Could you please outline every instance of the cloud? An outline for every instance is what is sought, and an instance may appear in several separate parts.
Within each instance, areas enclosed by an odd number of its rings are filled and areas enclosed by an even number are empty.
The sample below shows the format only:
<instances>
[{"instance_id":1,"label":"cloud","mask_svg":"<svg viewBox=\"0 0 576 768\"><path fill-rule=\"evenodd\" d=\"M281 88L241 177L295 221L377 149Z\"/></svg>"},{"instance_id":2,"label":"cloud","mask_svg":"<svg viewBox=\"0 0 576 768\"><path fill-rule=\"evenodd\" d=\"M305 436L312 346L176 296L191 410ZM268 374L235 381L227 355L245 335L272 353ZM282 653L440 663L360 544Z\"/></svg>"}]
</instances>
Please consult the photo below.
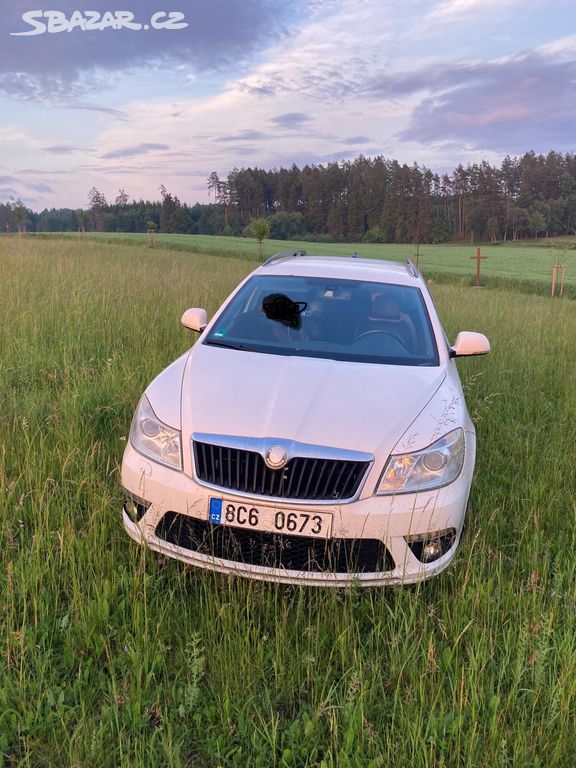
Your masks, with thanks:
<instances>
[{"instance_id":1,"label":"cloud","mask_svg":"<svg viewBox=\"0 0 576 768\"><path fill-rule=\"evenodd\" d=\"M13 187L0 187L0 200L8 200L14 197L18 197L19 195L18 191Z\"/></svg>"},{"instance_id":2,"label":"cloud","mask_svg":"<svg viewBox=\"0 0 576 768\"><path fill-rule=\"evenodd\" d=\"M506 60L458 67L451 70L443 66L435 71L423 72L402 84L405 94L426 87L436 93L424 98L414 110L408 127L399 134L400 139L425 143L455 140L473 148L481 147L505 153L528 147L538 151L546 151L553 148L559 151L574 151L574 125L576 121L576 61L558 61L533 53Z\"/></svg>"},{"instance_id":3,"label":"cloud","mask_svg":"<svg viewBox=\"0 0 576 768\"><path fill-rule=\"evenodd\" d=\"M18 171L20 176L30 176L34 177L41 176L45 176L62 175L66 176L70 175L75 176L77 171L69 170L65 170L61 168L54 168L50 170L41 169L37 168L26 168Z\"/></svg>"},{"instance_id":4,"label":"cloud","mask_svg":"<svg viewBox=\"0 0 576 768\"><path fill-rule=\"evenodd\" d=\"M377 73L359 87L358 95L364 98L395 99L409 96L424 91L442 91L457 87L484 76L486 67L493 66L489 64L477 65L462 63L449 64L442 62L431 66L406 72L397 72L392 75L385 73Z\"/></svg>"},{"instance_id":5,"label":"cloud","mask_svg":"<svg viewBox=\"0 0 576 768\"><path fill-rule=\"evenodd\" d=\"M0 70L0 95L33 101L43 101L68 100L76 98L81 92L77 84L69 84L59 77L55 77L48 80L40 75L27 73L22 71L13 72ZM0 61L2 54L3 48L0 48Z\"/></svg>"},{"instance_id":6,"label":"cloud","mask_svg":"<svg viewBox=\"0 0 576 768\"><path fill-rule=\"evenodd\" d=\"M365 144L371 142L371 140L368 136L360 135L358 136L354 136L346 138L341 140L343 144L348 145L352 145Z\"/></svg>"},{"instance_id":7,"label":"cloud","mask_svg":"<svg viewBox=\"0 0 576 768\"><path fill-rule=\"evenodd\" d=\"M0 34L2 41L0 49L0 87L6 93L37 98L56 93L61 96L70 83L77 83L84 72L120 71L153 63L165 66L185 60L190 69L200 72L221 70L244 61L264 43L280 36L294 11L271 0L243 0L237 3L226 0L189 0L185 3L174 3L183 8L185 29L152 29L152 19L160 4L155 0L140 0L134 7L135 22L149 25L149 29L108 28L83 31L79 26L66 32L61 19L70 21L78 6L77 0L64 0L58 3L58 11L37 12L33 21L25 21L22 14L29 11L31 4L20 1L0 3ZM110 9L110 2L95 0L89 7L102 16ZM61 14L52 25L64 31L48 32L50 21L47 14ZM41 30L40 34L25 34L36 30ZM83 10L82 15L86 20L88 12Z\"/></svg>"},{"instance_id":8,"label":"cloud","mask_svg":"<svg viewBox=\"0 0 576 768\"><path fill-rule=\"evenodd\" d=\"M48 147L44 147L43 150L45 152L56 155L68 155L72 154L76 152L87 151L83 148L78 146L68 145L56 145Z\"/></svg>"},{"instance_id":9,"label":"cloud","mask_svg":"<svg viewBox=\"0 0 576 768\"><path fill-rule=\"evenodd\" d=\"M66 109L85 111L91 111L114 117L120 120L126 120L127 116L126 112L116 109L102 106L79 102L72 103L56 104L54 106Z\"/></svg>"},{"instance_id":10,"label":"cloud","mask_svg":"<svg viewBox=\"0 0 576 768\"><path fill-rule=\"evenodd\" d=\"M547 56L553 56L557 59L567 58L572 59L576 56L576 34L560 38L549 43L539 46L536 50L537 53Z\"/></svg>"},{"instance_id":11,"label":"cloud","mask_svg":"<svg viewBox=\"0 0 576 768\"><path fill-rule=\"evenodd\" d=\"M274 83L269 80L266 82L260 82L258 79L250 81L239 81L236 85L237 90L242 93L246 93L250 96L259 97L272 97L277 96L281 89L278 84Z\"/></svg>"},{"instance_id":12,"label":"cloud","mask_svg":"<svg viewBox=\"0 0 576 768\"><path fill-rule=\"evenodd\" d=\"M505 4L505 0L445 0L432 9L427 15L427 19L444 19L467 15L473 12L486 10L487 7L497 5L501 6Z\"/></svg>"},{"instance_id":13,"label":"cloud","mask_svg":"<svg viewBox=\"0 0 576 768\"><path fill-rule=\"evenodd\" d=\"M267 51L266 59L250 74L240 77L231 85L237 93L261 99L284 101L287 107L292 102L294 106L289 112L300 112L304 100L345 102L351 99L378 68L391 70L390 62L395 63L409 52L414 56L412 37L415 21L422 16L422 0L308 0L305 7L306 17L298 27L292 31L288 41L284 40Z\"/></svg>"},{"instance_id":14,"label":"cloud","mask_svg":"<svg viewBox=\"0 0 576 768\"><path fill-rule=\"evenodd\" d=\"M40 182L30 183L27 187L37 192L44 194L54 193L54 189L50 185Z\"/></svg>"},{"instance_id":15,"label":"cloud","mask_svg":"<svg viewBox=\"0 0 576 768\"><path fill-rule=\"evenodd\" d=\"M307 98L317 100L342 102L354 96L363 82L374 72L374 64L369 57L363 59L356 54L348 58L338 59L337 52L333 52L333 59L315 58L318 54L312 49L308 56L302 56L302 60L288 56L286 62L277 68L270 68L239 80L233 86L240 93L255 97L274 97L293 96L297 94L299 98Z\"/></svg>"},{"instance_id":16,"label":"cloud","mask_svg":"<svg viewBox=\"0 0 576 768\"><path fill-rule=\"evenodd\" d=\"M0 201L3 199L8 200L12 198L22 199L28 205L37 202L38 198L27 194L29 190L41 194L54 194L54 189L50 185L39 181L24 180L11 176L0 176Z\"/></svg>"},{"instance_id":17,"label":"cloud","mask_svg":"<svg viewBox=\"0 0 576 768\"><path fill-rule=\"evenodd\" d=\"M282 114L271 118L271 122L280 127L290 129L295 129L300 128L305 124L310 122L312 118L308 114L299 112L291 112L289 113Z\"/></svg>"},{"instance_id":18,"label":"cloud","mask_svg":"<svg viewBox=\"0 0 576 768\"><path fill-rule=\"evenodd\" d=\"M19 126L13 125L5 125L4 127L0 126L0 143L15 144L27 147L33 147L39 144L37 140L21 130Z\"/></svg>"},{"instance_id":19,"label":"cloud","mask_svg":"<svg viewBox=\"0 0 576 768\"><path fill-rule=\"evenodd\" d=\"M49 78L43 76L18 72L14 73L0 72L0 95L28 102L38 102L56 108L100 113L121 120L126 120L126 113L122 110L91 103L81 100L88 94L92 94L106 89L105 80L96 74L82 75L76 82L68 82L64 78L56 76Z\"/></svg>"},{"instance_id":20,"label":"cloud","mask_svg":"<svg viewBox=\"0 0 576 768\"><path fill-rule=\"evenodd\" d=\"M136 146L118 149L107 153L101 156L102 159L113 159L133 157L149 153L149 152L156 151L166 150L170 149L169 145L154 143L143 143Z\"/></svg>"},{"instance_id":21,"label":"cloud","mask_svg":"<svg viewBox=\"0 0 576 768\"><path fill-rule=\"evenodd\" d=\"M258 140L267 138L267 135L257 130L247 129L231 135L216 138L215 141L223 143L243 141L247 141Z\"/></svg>"},{"instance_id":22,"label":"cloud","mask_svg":"<svg viewBox=\"0 0 576 768\"><path fill-rule=\"evenodd\" d=\"M184 8L190 26L184 35L178 32L111 30L10 37L9 30L25 28L20 14L33 5L23 0L0 0L0 91L13 96L0 104L0 172L14 178L0 186L27 191L23 181L55 184L57 202L84 203L87 187L101 184L107 195L125 183L130 194L156 196L160 182L188 202L192 189L205 191L205 179L213 169L222 177L236 166L251 165L265 168L318 163L379 154L442 169L479 159L497 160L505 152L516 154L530 148L574 151L574 61L576 53L573 0L538 0L522 5L519 0L316 0L283 3L273 0L194 0L162 7ZM163 5L144 0L128 4L139 18ZM18 166L24 161L39 171L26 177ZM78 5L70 0L61 0L54 6L71 10ZM95 0L97 10L105 0Z\"/></svg>"},{"instance_id":23,"label":"cloud","mask_svg":"<svg viewBox=\"0 0 576 768\"><path fill-rule=\"evenodd\" d=\"M230 154L234 156L248 156L257 154L259 150L257 147L245 146L241 146L236 145L227 147L222 150L225 154Z\"/></svg>"}]
</instances>

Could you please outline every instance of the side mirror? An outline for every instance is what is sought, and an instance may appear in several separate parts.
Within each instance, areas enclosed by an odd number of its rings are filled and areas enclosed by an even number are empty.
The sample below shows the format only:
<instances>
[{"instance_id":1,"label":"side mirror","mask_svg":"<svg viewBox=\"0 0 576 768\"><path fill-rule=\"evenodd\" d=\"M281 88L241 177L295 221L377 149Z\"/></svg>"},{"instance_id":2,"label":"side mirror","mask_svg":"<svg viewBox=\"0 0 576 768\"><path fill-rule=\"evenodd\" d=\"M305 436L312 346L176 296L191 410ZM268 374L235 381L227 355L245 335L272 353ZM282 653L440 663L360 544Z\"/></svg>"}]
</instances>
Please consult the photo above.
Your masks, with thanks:
<instances>
[{"instance_id":1,"label":"side mirror","mask_svg":"<svg viewBox=\"0 0 576 768\"><path fill-rule=\"evenodd\" d=\"M484 334L473 332L463 331L458 334L455 344L450 350L450 357L460 357L487 354L490 350L490 343Z\"/></svg>"},{"instance_id":2,"label":"side mirror","mask_svg":"<svg viewBox=\"0 0 576 768\"><path fill-rule=\"evenodd\" d=\"M181 321L182 326L199 333L204 330L208 322L206 310L201 308L191 308L186 310L182 316Z\"/></svg>"}]
</instances>

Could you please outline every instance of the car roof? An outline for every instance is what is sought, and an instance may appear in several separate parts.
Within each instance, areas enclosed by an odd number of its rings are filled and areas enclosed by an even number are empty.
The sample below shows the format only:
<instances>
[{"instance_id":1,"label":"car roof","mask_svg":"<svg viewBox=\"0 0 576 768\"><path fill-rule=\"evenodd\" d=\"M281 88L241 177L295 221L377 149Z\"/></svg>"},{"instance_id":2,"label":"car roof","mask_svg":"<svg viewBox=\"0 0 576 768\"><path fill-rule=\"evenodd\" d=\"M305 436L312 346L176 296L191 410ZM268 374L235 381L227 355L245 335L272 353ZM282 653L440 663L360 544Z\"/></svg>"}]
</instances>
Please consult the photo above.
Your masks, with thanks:
<instances>
[{"instance_id":1,"label":"car roof","mask_svg":"<svg viewBox=\"0 0 576 768\"><path fill-rule=\"evenodd\" d=\"M369 259L334 255L324 256L310 256L299 253L274 255L256 271L261 274L301 276L312 277L325 277L407 285L421 285L423 279L412 264L378 259Z\"/></svg>"}]
</instances>

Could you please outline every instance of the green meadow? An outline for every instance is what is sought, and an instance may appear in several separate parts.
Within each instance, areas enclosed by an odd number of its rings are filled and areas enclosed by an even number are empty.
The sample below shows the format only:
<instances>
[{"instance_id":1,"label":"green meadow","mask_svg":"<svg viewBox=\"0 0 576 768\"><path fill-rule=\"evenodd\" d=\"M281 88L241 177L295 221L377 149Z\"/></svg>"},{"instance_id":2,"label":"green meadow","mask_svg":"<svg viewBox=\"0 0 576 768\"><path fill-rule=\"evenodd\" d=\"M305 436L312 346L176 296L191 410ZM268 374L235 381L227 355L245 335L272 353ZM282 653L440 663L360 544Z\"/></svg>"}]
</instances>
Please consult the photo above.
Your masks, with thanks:
<instances>
[{"instance_id":1,"label":"green meadow","mask_svg":"<svg viewBox=\"0 0 576 768\"><path fill-rule=\"evenodd\" d=\"M481 245L481 271L486 284L493 287L503 281L517 288L531 292L550 293L553 264L563 264L565 281L572 295L576 295L576 236L504 243L493 245ZM310 253L348 255L357 252L360 257L380 258L404 261L409 258L416 262L416 246L407 244L317 243L297 241L267 240L263 242L265 256L288 250L303 249ZM198 235L156 234L155 239L156 247L193 253L256 260L258 253L257 241L251 238ZM477 245L423 245L419 247L418 262L422 272L433 277L452 279L456 276L469 281L475 281ZM137 247L147 246L147 236L143 234L86 233L87 240L117 245L131 244ZM77 233L67 233L67 238L78 239ZM40 234L35 237L49 238L55 235Z\"/></svg>"},{"instance_id":2,"label":"green meadow","mask_svg":"<svg viewBox=\"0 0 576 768\"><path fill-rule=\"evenodd\" d=\"M235 284L256 265L256 242L239 240L218 252L218 238L190 241L185 248L159 236L156 250L148 249L144 238L10 237L0 237L0 643L0 766L35 768L322 768L455 767L574 768L576 751L576 510L575 495L576 383L575 374L576 302L548 298L551 267L560 253L568 284L576 285L576 251L509 246L483 247L486 287L472 288L475 247L423 247L425 274L443 275L430 286L450 339L461 329L484 332L493 344L490 356L458 362L478 437L478 460L465 533L453 565L436 579L414 587L336 590L269 585L207 573L158 557L133 543L123 531L119 469L133 411L147 382L195 340L178 322L187 306L205 306L211 315ZM405 258L413 246L358 246L361 255ZM300 244L312 253L349 252L351 246ZM268 254L295 245L266 243ZM530 294L520 289L528 282L542 287Z\"/></svg>"}]
</instances>

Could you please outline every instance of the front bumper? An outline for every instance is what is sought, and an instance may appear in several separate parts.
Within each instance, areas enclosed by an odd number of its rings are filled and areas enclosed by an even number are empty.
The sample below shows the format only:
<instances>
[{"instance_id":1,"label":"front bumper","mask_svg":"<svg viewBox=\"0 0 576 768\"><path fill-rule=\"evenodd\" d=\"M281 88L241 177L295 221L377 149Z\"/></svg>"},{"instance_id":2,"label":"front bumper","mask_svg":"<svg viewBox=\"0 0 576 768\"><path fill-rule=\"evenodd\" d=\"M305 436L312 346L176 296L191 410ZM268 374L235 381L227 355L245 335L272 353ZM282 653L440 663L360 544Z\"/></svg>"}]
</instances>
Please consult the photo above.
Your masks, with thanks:
<instances>
[{"instance_id":1,"label":"front bumper","mask_svg":"<svg viewBox=\"0 0 576 768\"><path fill-rule=\"evenodd\" d=\"M124 528L133 539L155 551L201 568L271 582L325 586L345 586L353 582L365 586L414 583L438 574L448 566L456 552L463 525L473 471L474 451L468 451L462 473L453 484L433 492L392 496L367 496L346 504L317 505L281 499L260 500L203 486L185 474L147 460L128 444L124 456L121 479L124 489L133 496L146 501L146 509L142 509L137 522L123 510ZM370 541L380 543L386 556L377 570L366 570L360 562L350 570L303 569L295 570L276 563L276 567L217 556L211 553L168 541L161 522L166 514L193 522L195 528L214 528L208 521L209 499L216 496L227 498L248 504L264 504L281 509L333 514L332 540L325 542L328 547L337 539L347 545ZM453 528L456 532L454 542L448 552L433 562L423 563L417 559L406 542L406 536L440 531ZM300 545L303 540L296 536L281 536L284 542ZM272 535L263 533L260 538Z\"/></svg>"}]
</instances>

